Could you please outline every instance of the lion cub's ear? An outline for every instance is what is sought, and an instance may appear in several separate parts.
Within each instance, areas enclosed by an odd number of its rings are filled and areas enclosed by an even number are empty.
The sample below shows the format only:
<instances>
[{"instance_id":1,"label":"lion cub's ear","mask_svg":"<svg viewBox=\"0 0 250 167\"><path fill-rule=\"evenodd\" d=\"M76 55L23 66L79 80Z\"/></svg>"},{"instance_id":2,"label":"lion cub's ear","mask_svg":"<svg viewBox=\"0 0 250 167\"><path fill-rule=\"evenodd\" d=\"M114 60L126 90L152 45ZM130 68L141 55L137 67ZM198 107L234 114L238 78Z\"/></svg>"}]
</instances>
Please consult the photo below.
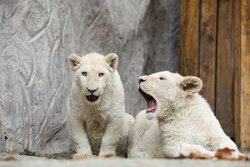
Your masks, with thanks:
<instances>
[{"instance_id":1,"label":"lion cub's ear","mask_svg":"<svg viewBox=\"0 0 250 167\"><path fill-rule=\"evenodd\" d=\"M186 92L191 93L195 93L199 92L202 88L203 84L201 79L197 77L191 76L186 76L188 77L183 77L185 78L181 81L180 85L181 89L182 89Z\"/></svg>"},{"instance_id":2,"label":"lion cub's ear","mask_svg":"<svg viewBox=\"0 0 250 167\"><path fill-rule=\"evenodd\" d=\"M105 60L109 65L112 69L113 70L117 70L118 62L118 58L117 54L113 53L109 53L108 55L104 56Z\"/></svg>"},{"instance_id":3,"label":"lion cub's ear","mask_svg":"<svg viewBox=\"0 0 250 167\"><path fill-rule=\"evenodd\" d=\"M72 70L76 70L78 65L79 65L82 59L83 58L75 54L72 54L69 56L69 60Z\"/></svg>"}]
</instances>

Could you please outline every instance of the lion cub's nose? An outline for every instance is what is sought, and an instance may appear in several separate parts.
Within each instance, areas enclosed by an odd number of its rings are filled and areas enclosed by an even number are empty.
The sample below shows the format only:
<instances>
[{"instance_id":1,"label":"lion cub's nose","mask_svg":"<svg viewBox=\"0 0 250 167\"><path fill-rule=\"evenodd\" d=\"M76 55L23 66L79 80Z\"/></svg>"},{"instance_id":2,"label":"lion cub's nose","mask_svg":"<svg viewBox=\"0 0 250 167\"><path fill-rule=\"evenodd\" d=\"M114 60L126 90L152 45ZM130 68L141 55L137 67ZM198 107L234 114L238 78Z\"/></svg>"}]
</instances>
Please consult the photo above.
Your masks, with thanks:
<instances>
[{"instance_id":1,"label":"lion cub's nose","mask_svg":"<svg viewBox=\"0 0 250 167\"><path fill-rule=\"evenodd\" d=\"M141 77L139 77L138 79L139 85L142 81L143 82L147 80Z\"/></svg>"},{"instance_id":2,"label":"lion cub's nose","mask_svg":"<svg viewBox=\"0 0 250 167\"><path fill-rule=\"evenodd\" d=\"M93 92L97 91L98 88L94 89L87 88L87 90L91 93L95 93Z\"/></svg>"}]
</instances>

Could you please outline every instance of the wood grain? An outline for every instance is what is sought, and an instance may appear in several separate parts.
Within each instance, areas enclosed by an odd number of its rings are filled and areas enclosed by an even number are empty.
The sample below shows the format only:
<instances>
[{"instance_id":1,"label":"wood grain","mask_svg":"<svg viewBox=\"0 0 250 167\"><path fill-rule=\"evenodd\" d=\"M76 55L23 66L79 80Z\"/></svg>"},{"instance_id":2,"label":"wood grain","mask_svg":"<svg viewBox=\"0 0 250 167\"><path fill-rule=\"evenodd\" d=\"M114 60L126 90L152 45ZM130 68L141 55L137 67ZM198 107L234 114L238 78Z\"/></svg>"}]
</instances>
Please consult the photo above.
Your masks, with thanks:
<instances>
[{"instance_id":1,"label":"wood grain","mask_svg":"<svg viewBox=\"0 0 250 167\"><path fill-rule=\"evenodd\" d=\"M233 102L234 108L233 106L234 113L234 117L235 127L234 125L235 133L235 141L237 145L240 145L240 111L241 83L241 30L241 1L234 1L234 6L233 29L233 38L234 38L233 42L234 66L234 99L233 97L234 103Z\"/></svg>"},{"instance_id":2,"label":"wood grain","mask_svg":"<svg viewBox=\"0 0 250 167\"><path fill-rule=\"evenodd\" d=\"M212 109L214 112L215 94L215 80L216 66L215 68L216 62L216 49L217 27L217 0L205 0L201 1L201 11L200 32L200 57L199 62L200 66L199 73L204 85L202 90L201 93L206 98Z\"/></svg>"},{"instance_id":3,"label":"wood grain","mask_svg":"<svg viewBox=\"0 0 250 167\"><path fill-rule=\"evenodd\" d=\"M191 1L182 0L181 3L181 26L180 47L180 73L184 75L193 75L198 76L198 72L199 46L199 10L200 12L199 4L199 0L195 0Z\"/></svg>"},{"instance_id":4,"label":"wood grain","mask_svg":"<svg viewBox=\"0 0 250 167\"><path fill-rule=\"evenodd\" d=\"M186 33L187 35L186 31L187 25L186 27L187 23L187 1L185 0L181 0L180 18L180 47L179 64L179 73L183 75L185 74L185 47Z\"/></svg>"},{"instance_id":5,"label":"wood grain","mask_svg":"<svg viewBox=\"0 0 250 167\"><path fill-rule=\"evenodd\" d=\"M250 148L250 1L248 0L242 0L241 3L242 1L241 8L242 6L241 15L241 147L244 148Z\"/></svg>"},{"instance_id":6,"label":"wood grain","mask_svg":"<svg viewBox=\"0 0 250 167\"><path fill-rule=\"evenodd\" d=\"M233 124L234 120L233 109L233 98L232 100L233 94L233 65L232 42L232 24L233 0L219 0L218 27L218 31L217 62L217 71L216 94L216 116L219 120L223 128L227 135L233 138L234 132L234 128Z\"/></svg>"}]
</instances>

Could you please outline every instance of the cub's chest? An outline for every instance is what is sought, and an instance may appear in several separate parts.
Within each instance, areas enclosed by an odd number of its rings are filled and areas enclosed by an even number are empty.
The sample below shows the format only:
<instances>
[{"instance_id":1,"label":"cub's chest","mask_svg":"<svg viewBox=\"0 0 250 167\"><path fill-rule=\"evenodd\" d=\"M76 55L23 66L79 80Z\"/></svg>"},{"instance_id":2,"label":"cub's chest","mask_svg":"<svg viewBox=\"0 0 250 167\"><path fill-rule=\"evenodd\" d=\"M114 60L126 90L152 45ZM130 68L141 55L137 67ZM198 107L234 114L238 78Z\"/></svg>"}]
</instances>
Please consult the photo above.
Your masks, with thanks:
<instances>
[{"instance_id":1,"label":"cub's chest","mask_svg":"<svg viewBox=\"0 0 250 167\"><path fill-rule=\"evenodd\" d=\"M94 116L96 117L90 117L85 119L84 124L85 130L87 134L90 144L92 148L92 150L98 150L100 147L103 135L104 135L106 127L106 120L103 118L99 116Z\"/></svg>"}]
</instances>

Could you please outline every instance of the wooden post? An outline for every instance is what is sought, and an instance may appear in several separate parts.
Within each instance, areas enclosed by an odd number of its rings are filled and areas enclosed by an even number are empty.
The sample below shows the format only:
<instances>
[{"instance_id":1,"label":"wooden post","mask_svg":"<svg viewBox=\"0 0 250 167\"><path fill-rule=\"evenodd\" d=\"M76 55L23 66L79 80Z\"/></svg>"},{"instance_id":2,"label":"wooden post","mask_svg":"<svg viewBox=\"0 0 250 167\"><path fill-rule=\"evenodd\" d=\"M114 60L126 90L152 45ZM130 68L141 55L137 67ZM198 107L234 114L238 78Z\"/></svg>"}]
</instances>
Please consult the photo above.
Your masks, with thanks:
<instances>
[{"instance_id":1,"label":"wooden post","mask_svg":"<svg viewBox=\"0 0 250 167\"><path fill-rule=\"evenodd\" d=\"M241 146L241 148L250 148L250 1L248 0L242 0L241 3L241 101L240 106L241 104L240 117L241 118L240 125Z\"/></svg>"},{"instance_id":2,"label":"wooden post","mask_svg":"<svg viewBox=\"0 0 250 167\"><path fill-rule=\"evenodd\" d=\"M193 75L198 76L198 72L199 42L199 10L200 12L199 4L199 0L191 0L193 1L187 0L181 0L181 17L180 48L180 56L179 65L180 69L179 70L182 75Z\"/></svg>"},{"instance_id":3,"label":"wooden post","mask_svg":"<svg viewBox=\"0 0 250 167\"><path fill-rule=\"evenodd\" d=\"M234 19L233 17L234 22L233 39L234 37L233 46L234 53L233 51L234 57L234 99L234 103L233 103L235 127L234 126L235 132L235 141L237 145L240 145L241 141L240 134L240 113L241 107L240 109L241 98L240 100L241 94L241 49L241 1L239 0L235 0L234 3Z\"/></svg>"},{"instance_id":4,"label":"wooden post","mask_svg":"<svg viewBox=\"0 0 250 167\"><path fill-rule=\"evenodd\" d=\"M221 125L228 136L233 137L234 135L234 127L233 98L233 69L234 71L233 64L233 50L232 48L233 40L232 36L233 32L233 0L219 0L218 3L219 7L218 12L218 26L217 49L217 71L216 76L217 74L216 87L216 116L219 120Z\"/></svg>"},{"instance_id":5,"label":"wooden post","mask_svg":"<svg viewBox=\"0 0 250 167\"><path fill-rule=\"evenodd\" d=\"M200 38L199 65L199 77L202 79L203 83L203 87L201 93L203 95L204 95L211 107L214 113L215 111L215 95L216 63L216 47L217 41L216 43L217 37L217 0L202 0L201 3L201 11L200 32Z\"/></svg>"}]
</instances>

